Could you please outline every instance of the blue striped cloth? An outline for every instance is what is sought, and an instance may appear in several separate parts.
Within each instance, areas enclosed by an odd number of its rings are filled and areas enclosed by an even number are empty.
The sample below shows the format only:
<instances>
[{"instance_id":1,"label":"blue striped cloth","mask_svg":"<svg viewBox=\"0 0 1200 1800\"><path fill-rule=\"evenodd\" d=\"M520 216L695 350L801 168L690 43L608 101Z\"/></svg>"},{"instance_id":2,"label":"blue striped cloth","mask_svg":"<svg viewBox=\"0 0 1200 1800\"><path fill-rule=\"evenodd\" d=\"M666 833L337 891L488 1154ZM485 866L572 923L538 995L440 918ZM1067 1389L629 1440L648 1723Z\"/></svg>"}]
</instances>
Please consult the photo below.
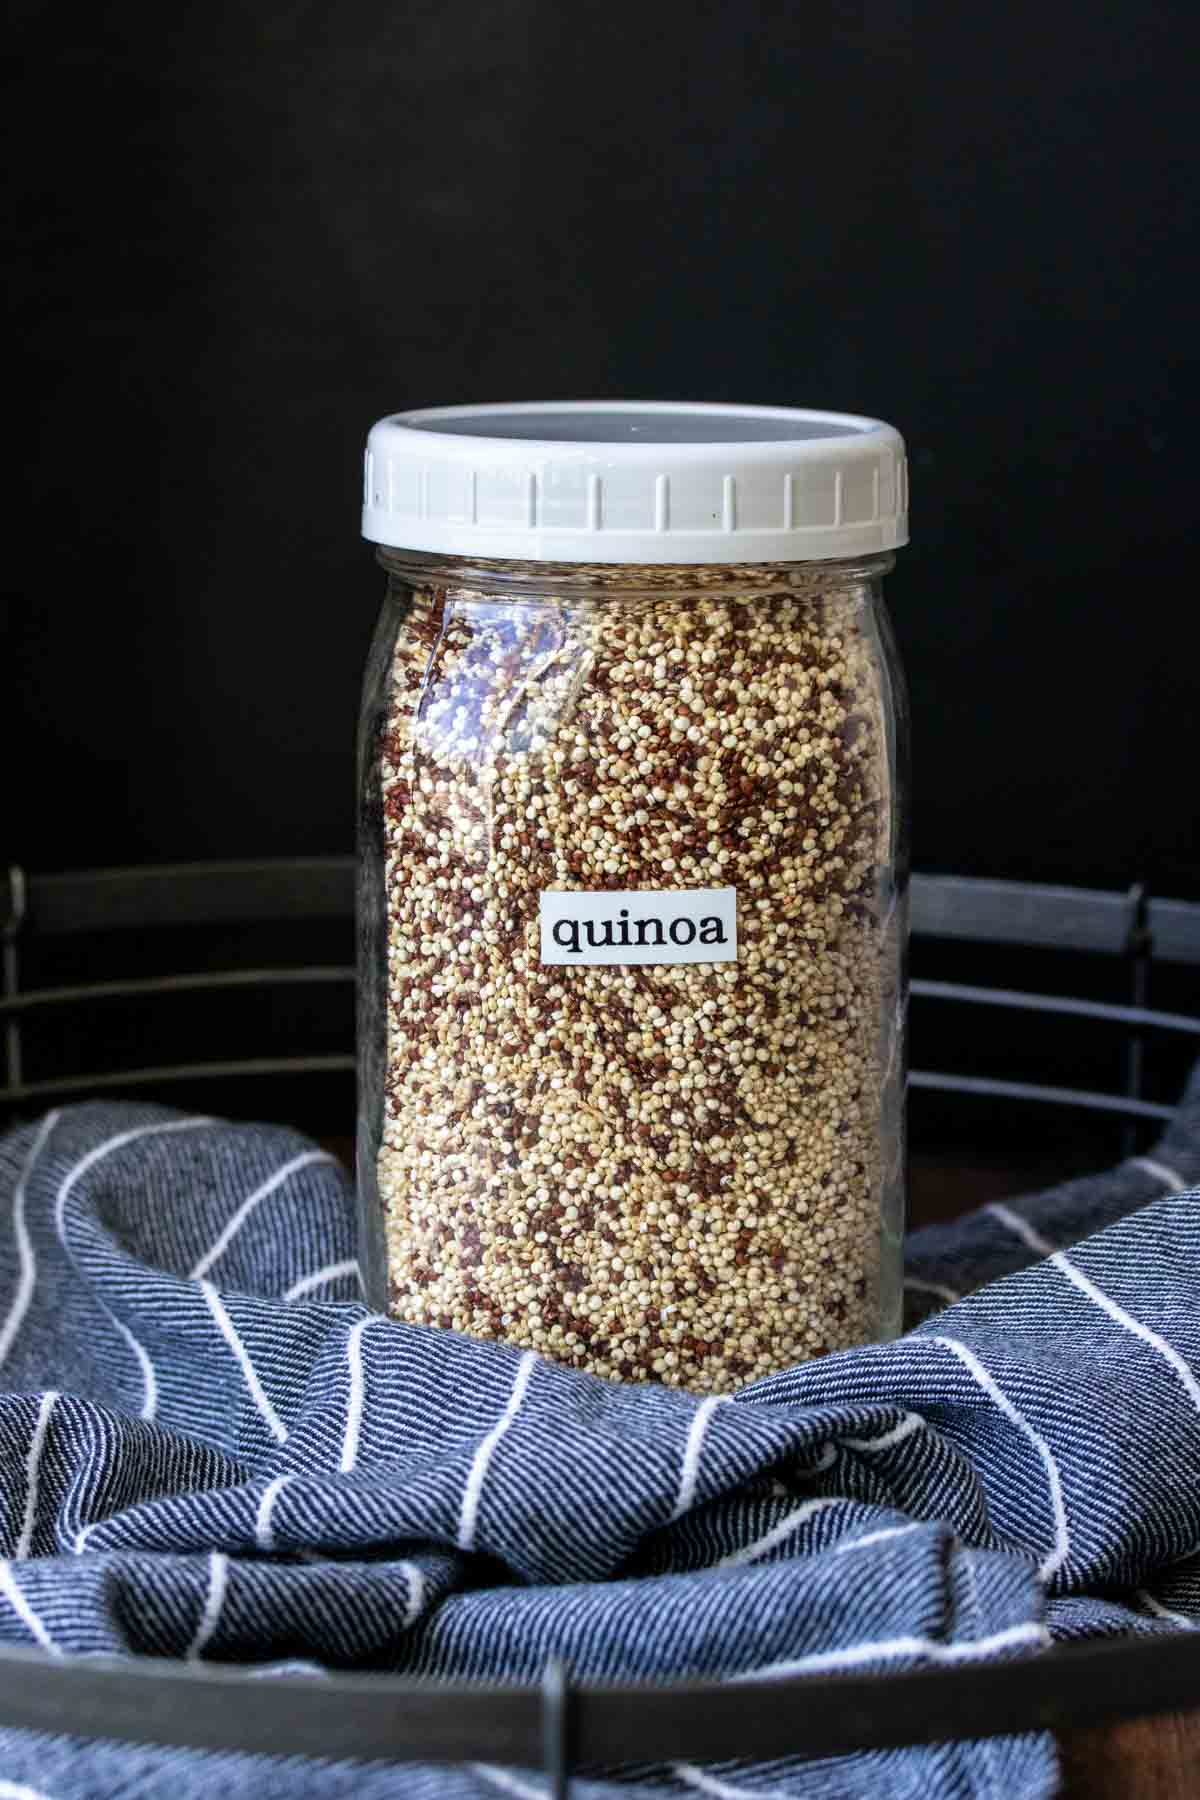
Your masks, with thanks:
<instances>
[{"instance_id":1,"label":"blue striped cloth","mask_svg":"<svg viewBox=\"0 0 1200 1800\"><path fill-rule=\"evenodd\" d=\"M1200 1181L1200 1081L1151 1158L913 1238L911 1301L926 1317L902 1340L812 1362L721 1401L602 1382L515 1350L376 1318L359 1303L347 1178L330 1158L288 1130L186 1117L151 1106L84 1105L0 1139L0 1640L57 1654L125 1653L253 1664L387 1670L430 1680L537 1679L553 1654L580 1680L722 1678L990 1662L1086 1635L1195 1629L1200 1621L1200 1209L1188 1185ZM391 1768L178 1752L0 1732L0 1800L339 1800L546 1799L541 1774L487 1766ZM803 1762L584 1772L580 1800L763 1796L772 1800L1050 1796L1058 1781L1052 1743L1032 1737Z\"/></svg>"}]
</instances>

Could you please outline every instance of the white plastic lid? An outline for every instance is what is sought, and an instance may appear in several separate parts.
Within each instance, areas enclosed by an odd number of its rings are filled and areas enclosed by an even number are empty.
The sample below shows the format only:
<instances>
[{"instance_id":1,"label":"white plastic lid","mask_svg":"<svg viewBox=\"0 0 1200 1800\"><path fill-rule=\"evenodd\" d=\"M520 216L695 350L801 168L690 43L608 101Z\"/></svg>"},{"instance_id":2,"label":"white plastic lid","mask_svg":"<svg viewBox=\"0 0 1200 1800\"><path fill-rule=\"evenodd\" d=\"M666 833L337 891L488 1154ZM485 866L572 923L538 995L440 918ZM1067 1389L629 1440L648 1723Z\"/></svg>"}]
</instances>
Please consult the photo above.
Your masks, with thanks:
<instances>
[{"instance_id":1,"label":"white plastic lid","mask_svg":"<svg viewBox=\"0 0 1200 1800\"><path fill-rule=\"evenodd\" d=\"M556 402L429 409L388 416L371 428L366 455L363 535L379 545L472 557L592 563L750 563L851 557L891 549L907 541L907 472L903 441L894 428L874 419L822 411L677 402Z\"/></svg>"}]
</instances>

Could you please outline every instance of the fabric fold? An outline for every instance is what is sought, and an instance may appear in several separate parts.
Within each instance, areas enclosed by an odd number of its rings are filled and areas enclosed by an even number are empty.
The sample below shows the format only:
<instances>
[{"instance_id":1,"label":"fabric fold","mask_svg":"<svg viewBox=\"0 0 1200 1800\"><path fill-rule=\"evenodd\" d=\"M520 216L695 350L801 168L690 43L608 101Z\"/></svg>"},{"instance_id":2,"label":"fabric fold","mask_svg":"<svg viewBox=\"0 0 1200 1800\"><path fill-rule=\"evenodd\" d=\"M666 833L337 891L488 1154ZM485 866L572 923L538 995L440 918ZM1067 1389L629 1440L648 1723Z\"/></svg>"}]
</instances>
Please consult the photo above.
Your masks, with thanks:
<instances>
[{"instance_id":1,"label":"fabric fold","mask_svg":"<svg viewBox=\"0 0 1200 1800\"><path fill-rule=\"evenodd\" d=\"M0 1142L0 1641L47 1650L383 1670L435 1680L537 1680L549 1656L563 1657L577 1681L741 1679L996 1660L1084 1636L1200 1628L1200 1208L1195 1193L1169 1193L1160 1168L1200 1173L1200 1092L1194 1084L1157 1157L913 1239L917 1310L935 1286L966 1295L899 1339L807 1363L719 1401L654 1387L616 1386L509 1348L373 1317L359 1302L348 1182L335 1161L292 1131L183 1117L154 1106L70 1107ZM1026 1738L811 1762L586 1776L584 1797L734 1792L796 1798L877 1794L1037 1796L1055 1791L1053 1746ZM144 1796L392 1794L395 1771L95 1745L0 1732L4 1774L61 1800L137 1791ZM405 1794L456 1797L541 1788L531 1775L476 1768L404 1771Z\"/></svg>"}]
</instances>

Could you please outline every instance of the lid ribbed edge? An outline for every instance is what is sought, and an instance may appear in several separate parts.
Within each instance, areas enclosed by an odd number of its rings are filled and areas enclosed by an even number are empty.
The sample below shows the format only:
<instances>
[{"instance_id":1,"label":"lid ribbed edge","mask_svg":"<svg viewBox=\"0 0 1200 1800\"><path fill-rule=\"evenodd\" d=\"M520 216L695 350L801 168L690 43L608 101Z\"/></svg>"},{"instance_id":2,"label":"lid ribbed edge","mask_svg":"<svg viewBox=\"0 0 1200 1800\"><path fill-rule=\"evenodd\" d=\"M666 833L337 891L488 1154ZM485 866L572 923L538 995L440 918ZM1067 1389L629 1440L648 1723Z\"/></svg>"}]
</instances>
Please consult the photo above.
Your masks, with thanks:
<instances>
[{"instance_id":1,"label":"lid ribbed edge","mask_svg":"<svg viewBox=\"0 0 1200 1800\"><path fill-rule=\"evenodd\" d=\"M902 438L892 427L870 418L808 410L681 403L561 402L435 409L389 416L372 427L366 452L363 535L375 543L417 551L520 560L603 563L712 563L820 560L891 550L907 541L907 468Z\"/></svg>"}]
</instances>

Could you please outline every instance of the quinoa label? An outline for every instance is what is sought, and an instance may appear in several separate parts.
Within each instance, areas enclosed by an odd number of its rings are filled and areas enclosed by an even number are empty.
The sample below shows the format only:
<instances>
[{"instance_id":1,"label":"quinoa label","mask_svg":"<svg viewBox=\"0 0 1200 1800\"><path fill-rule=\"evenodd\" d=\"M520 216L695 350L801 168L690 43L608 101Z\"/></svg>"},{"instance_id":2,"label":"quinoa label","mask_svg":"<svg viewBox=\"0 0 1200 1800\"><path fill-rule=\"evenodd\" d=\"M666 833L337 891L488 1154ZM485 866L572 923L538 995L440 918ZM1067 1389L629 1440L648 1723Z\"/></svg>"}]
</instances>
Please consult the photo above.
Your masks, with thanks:
<instances>
[{"instance_id":1,"label":"quinoa label","mask_svg":"<svg viewBox=\"0 0 1200 1800\"><path fill-rule=\"evenodd\" d=\"M540 897L541 963L553 965L675 964L732 962L737 960L736 890L732 887L683 890L585 891L544 890Z\"/></svg>"}]
</instances>

